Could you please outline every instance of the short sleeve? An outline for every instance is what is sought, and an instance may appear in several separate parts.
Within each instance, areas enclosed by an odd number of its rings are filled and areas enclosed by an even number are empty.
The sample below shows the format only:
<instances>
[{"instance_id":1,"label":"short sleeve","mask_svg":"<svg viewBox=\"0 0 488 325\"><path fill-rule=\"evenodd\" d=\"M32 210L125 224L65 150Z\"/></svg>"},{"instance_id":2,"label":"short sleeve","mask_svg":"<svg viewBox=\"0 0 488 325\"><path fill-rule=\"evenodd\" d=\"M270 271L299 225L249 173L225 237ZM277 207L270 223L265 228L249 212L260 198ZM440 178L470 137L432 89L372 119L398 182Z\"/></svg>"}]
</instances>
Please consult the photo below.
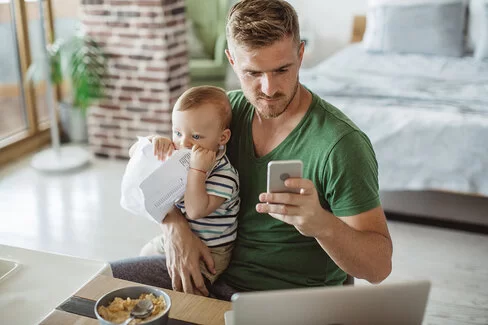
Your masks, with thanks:
<instances>
[{"instance_id":1,"label":"short sleeve","mask_svg":"<svg viewBox=\"0 0 488 325\"><path fill-rule=\"evenodd\" d=\"M378 176L378 166L374 151L371 143L365 134L360 131L353 131L342 137L331 150L325 169L326 180L324 192L327 200L334 215L339 216L352 216L372 209L380 205Z\"/></svg>"},{"instance_id":2,"label":"short sleeve","mask_svg":"<svg viewBox=\"0 0 488 325\"><path fill-rule=\"evenodd\" d=\"M206 181L206 189L208 194L217 196L225 198L227 201L232 199L236 194L238 190L238 179L237 172L232 168L221 168L212 172Z\"/></svg>"}]
</instances>

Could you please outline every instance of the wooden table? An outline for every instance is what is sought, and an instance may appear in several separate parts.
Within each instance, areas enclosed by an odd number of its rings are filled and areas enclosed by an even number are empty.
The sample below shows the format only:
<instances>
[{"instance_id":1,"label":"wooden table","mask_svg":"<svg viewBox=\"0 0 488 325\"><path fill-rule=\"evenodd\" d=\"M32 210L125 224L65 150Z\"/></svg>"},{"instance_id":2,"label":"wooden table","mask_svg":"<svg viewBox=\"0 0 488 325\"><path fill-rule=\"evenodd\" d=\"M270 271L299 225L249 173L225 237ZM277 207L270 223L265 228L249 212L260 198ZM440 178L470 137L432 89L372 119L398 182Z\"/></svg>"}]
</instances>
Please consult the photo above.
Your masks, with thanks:
<instances>
[{"instance_id":1,"label":"wooden table","mask_svg":"<svg viewBox=\"0 0 488 325\"><path fill-rule=\"evenodd\" d=\"M231 303L224 301L163 289L171 298L172 304L169 317L173 319L199 324L225 324L224 319L224 312L231 310ZM105 294L113 290L129 286L139 285L138 283L122 280L107 276L99 275L83 287L72 296L96 301ZM97 319L95 319L56 309L41 322L42 325L67 325L71 324L82 325L95 325L99 324Z\"/></svg>"}]
</instances>

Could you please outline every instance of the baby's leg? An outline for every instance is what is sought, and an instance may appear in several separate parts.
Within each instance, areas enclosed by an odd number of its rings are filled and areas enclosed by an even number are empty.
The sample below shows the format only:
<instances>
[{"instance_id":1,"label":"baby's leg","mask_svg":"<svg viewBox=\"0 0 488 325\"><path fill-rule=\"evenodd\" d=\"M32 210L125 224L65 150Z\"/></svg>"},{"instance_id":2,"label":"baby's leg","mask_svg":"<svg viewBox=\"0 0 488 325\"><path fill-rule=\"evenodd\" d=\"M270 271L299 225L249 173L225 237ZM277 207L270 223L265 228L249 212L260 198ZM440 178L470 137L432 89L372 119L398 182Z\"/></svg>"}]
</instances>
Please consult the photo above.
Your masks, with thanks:
<instances>
[{"instance_id":1,"label":"baby's leg","mask_svg":"<svg viewBox=\"0 0 488 325\"><path fill-rule=\"evenodd\" d=\"M210 249L212 257L213 258L216 272L216 275L209 272L204 261L202 259L200 262L200 267L201 271L205 278L209 280L212 285L221 274L225 271L229 264L231 259L232 251L234 245L235 244L231 243L224 246L215 247L211 247Z\"/></svg>"},{"instance_id":2,"label":"baby's leg","mask_svg":"<svg viewBox=\"0 0 488 325\"><path fill-rule=\"evenodd\" d=\"M154 238L150 241L144 245L140 252L139 256L162 256L164 257L165 255L163 247L163 241L162 243L163 238L162 235L159 235Z\"/></svg>"}]
</instances>

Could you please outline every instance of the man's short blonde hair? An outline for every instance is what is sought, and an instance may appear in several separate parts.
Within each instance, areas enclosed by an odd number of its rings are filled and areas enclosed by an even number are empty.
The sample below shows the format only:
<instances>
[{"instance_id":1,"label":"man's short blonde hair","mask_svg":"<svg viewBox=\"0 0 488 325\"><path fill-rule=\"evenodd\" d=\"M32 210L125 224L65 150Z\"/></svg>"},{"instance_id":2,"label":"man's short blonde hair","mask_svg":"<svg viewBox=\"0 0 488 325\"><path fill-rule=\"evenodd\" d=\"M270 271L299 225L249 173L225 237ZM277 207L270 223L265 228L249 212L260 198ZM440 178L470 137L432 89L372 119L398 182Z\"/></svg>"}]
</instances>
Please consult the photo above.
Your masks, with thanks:
<instances>
[{"instance_id":1,"label":"man's short blonde hair","mask_svg":"<svg viewBox=\"0 0 488 325\"><path fill-rule=\"evenodd\" d=\"M218 111L218 113L221 118L221 123L222 129L230 128L232 113L231 104L225 91L221 88L213 86L197 86L187 90L180 96L175 104L174 109L177 111L183 111L197 109L202 105L207 104L212 104L214 108Z\"/></svg>"},{"instance_id":2,"label":"man's short blonde hair","mask_svg":"<svg viewBox=\"0 0 488 325\"><path fill-rule=\"evenodd\" d=\"M259 48L271 45L275 42L291 36L299 48L300 42L300 37L298 17L296 12L292 6L287 2L283 0L241 0L234 5L229 12L226 29L226 33L228 42L238 46L242 45L249 48Z\"/></svg>"}]
</instances>

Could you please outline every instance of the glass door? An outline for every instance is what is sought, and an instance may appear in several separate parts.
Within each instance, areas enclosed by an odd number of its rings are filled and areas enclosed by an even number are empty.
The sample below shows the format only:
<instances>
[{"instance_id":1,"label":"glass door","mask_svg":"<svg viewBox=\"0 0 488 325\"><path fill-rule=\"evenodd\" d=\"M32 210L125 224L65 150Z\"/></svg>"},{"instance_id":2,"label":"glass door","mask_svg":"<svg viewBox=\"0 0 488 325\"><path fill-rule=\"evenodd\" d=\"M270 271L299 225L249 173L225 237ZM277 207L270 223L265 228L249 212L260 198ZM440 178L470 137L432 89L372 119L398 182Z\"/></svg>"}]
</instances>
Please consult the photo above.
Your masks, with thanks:
<instances>
[{"instance_id":1,"label":"glass door","mask_svg":"<svg viewBox=\"0 0 488 325\"><path fill-rule=\"evenodd\" d=\"M4 140L22 133L28 130L29 124L26 107L24 89L22 82L22 75L18 44L18 37L13 3L9 1L0 1L0 42L4 45L0 49L0 140Z\"/></svg>"},{"instance_id":2,"label":"glass door","mask_svg":"<svg viewBox=\"0 0 488 325\"><path fill-rule=\"evenodd\" d=\"M29 47L31 55L31 63L43 62L45 51L42 46L42 31L40 27L39 1L30 1L26 0L25 3L26 17L28 29L29 41ZM44 80L34 83L35 106L38 126L40 129L44 129L49 126L48 119L49 121L49 113L46 100L46 84ZM49 12L48 7L48 2L43 0L43 13ZM49 21L45 21L45 30L49 31ZM49 43L53 42L50 38L51 33L45 36Z\"/></svg>"},{"instance_id":3,"label":"glass door","mask_svg":"<svg viewBox=\"0 0 488 325\"><path fill-rule=\"evenodd\" d=\"M44 53L42 46L39 7L41 1L45 13L44 26L47 33L46 37L49 43L53 38L52 8L50 0L5 0L0 0L0 150L0 166L4 163L14 159L27 152L32 151L48 143L50 139L49 132L49 116L46 104L46 84L43 79L35 83L25 80L27 71L30 65L42 61Z\"/></svg>"}]
</instances>

